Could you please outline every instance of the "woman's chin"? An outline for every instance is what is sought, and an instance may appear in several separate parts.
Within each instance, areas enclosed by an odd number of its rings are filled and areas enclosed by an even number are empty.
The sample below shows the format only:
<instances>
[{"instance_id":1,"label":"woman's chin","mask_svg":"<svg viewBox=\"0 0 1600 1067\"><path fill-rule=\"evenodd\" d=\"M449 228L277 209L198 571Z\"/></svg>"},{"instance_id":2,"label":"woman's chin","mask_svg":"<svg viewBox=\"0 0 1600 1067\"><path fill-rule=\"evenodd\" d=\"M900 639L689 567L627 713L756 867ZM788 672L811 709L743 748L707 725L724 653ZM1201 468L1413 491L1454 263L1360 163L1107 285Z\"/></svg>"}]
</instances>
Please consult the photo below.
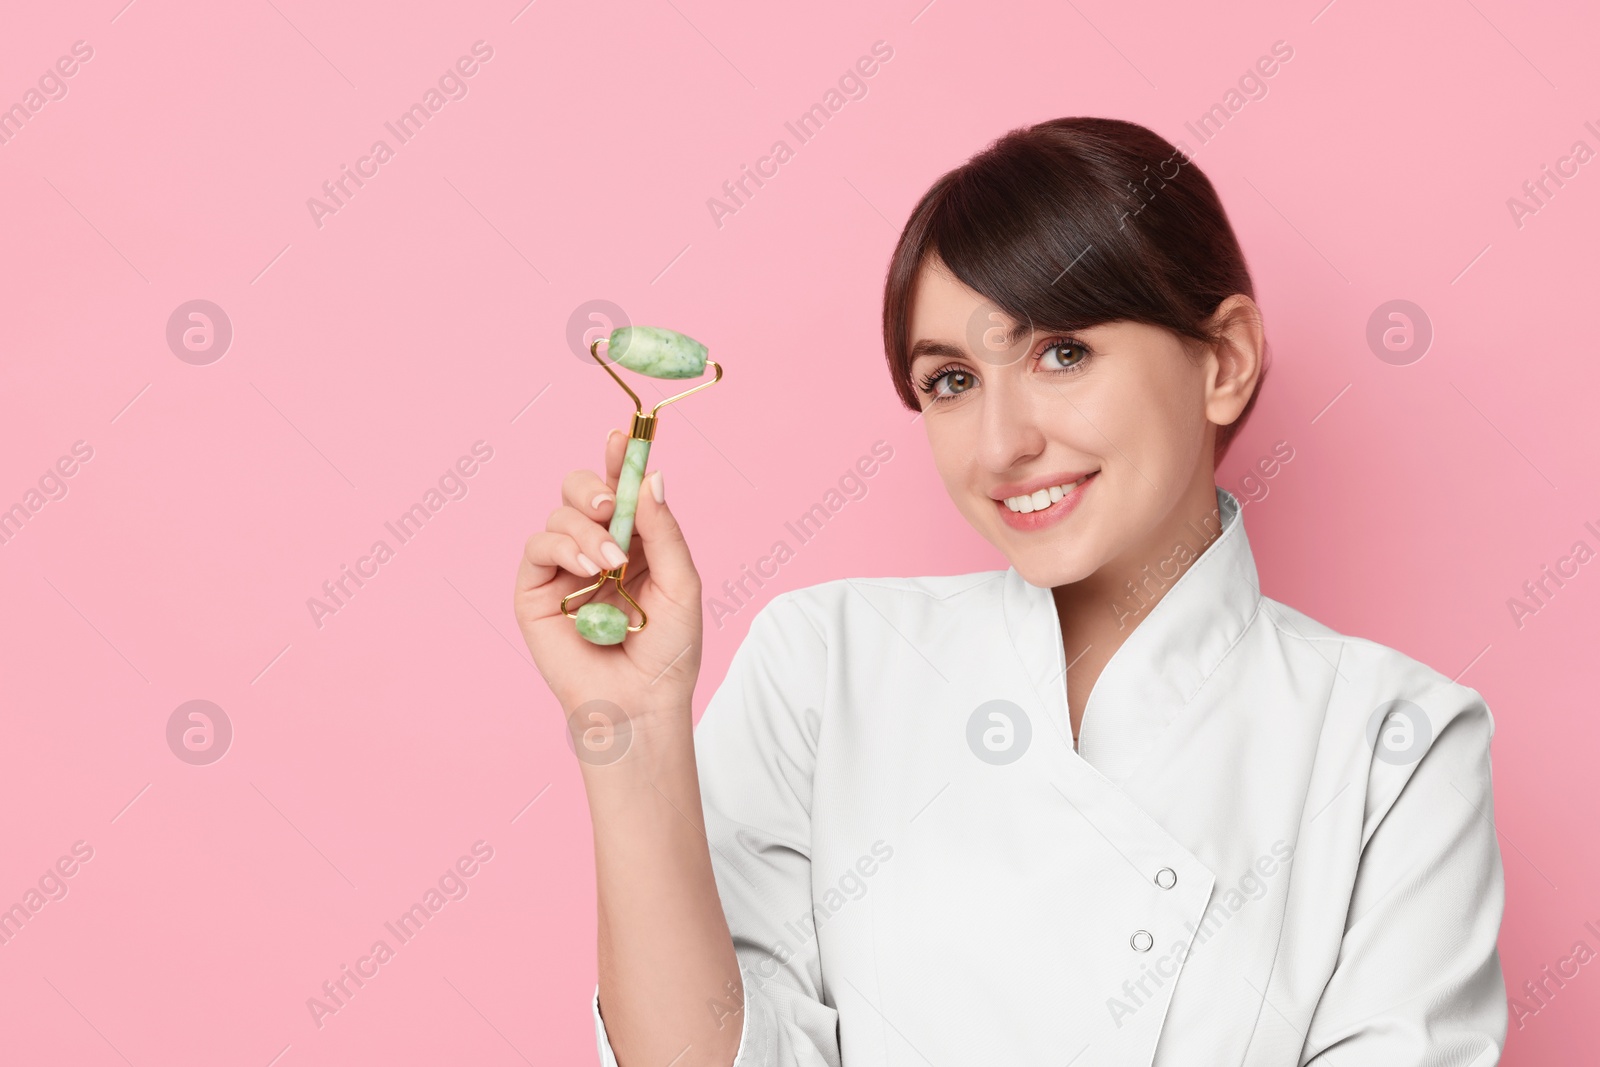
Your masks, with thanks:
<instances>
[{"instance_id":1,"label":"woman's chin","mask_svg":"<svg viewBox=\"0 0 1600 1067\"><path fill-rule=\"evenodd\" d=\"M1032 546L1027 552L1007 553L1010 564L1026 582L1036 587L1049 588L1075 583L1093 574L1096 568L1092 562L1085 559L1079 551L1060 544Z\"/></svg>"}]
</instances>

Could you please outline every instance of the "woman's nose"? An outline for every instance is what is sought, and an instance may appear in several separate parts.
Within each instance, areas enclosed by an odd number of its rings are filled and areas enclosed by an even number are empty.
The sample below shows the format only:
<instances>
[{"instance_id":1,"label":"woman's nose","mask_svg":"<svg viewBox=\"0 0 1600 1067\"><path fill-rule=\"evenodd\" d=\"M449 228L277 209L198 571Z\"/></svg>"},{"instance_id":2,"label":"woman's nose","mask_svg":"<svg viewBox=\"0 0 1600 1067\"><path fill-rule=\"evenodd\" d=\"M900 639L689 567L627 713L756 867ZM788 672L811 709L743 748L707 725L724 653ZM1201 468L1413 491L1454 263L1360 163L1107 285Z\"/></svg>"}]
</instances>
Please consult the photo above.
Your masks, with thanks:
<instances>
[{"instance_id":1,"label":"woman's nose","mask_svg":"<svg viewBox=\"0 0 1600 1067\"><path fill-rule=\"evenodd\" d=\"M984 397L975 456L987 469L998 473L1008 471L1042 452L1046 442L1035 408L1018 382L1012 381L1006 370L991 370L989 376L991 383Z\"/></svg>"}]
</instances>

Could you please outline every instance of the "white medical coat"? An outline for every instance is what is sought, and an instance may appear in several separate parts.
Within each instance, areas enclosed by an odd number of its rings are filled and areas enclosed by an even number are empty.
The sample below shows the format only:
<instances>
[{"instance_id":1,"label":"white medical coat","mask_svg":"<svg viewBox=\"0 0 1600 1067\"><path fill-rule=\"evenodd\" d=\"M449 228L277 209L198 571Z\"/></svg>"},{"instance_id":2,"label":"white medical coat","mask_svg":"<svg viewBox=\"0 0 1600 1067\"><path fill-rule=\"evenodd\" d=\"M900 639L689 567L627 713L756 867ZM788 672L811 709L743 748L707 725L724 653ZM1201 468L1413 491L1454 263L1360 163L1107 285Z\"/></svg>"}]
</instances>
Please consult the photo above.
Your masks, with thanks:
<instances>
[{"instance_id":1,"label":"white medical coat","mask_svg":"<svg viewBox=\"0 0 1600 1067\"><path fill-rule=\"evenodd\" d=\"M1509 1012L1496 946L1505 895L1490 792L1492 716L1480 694L1385 646L1340 634L1262 595L1238 500L1219 488L1222 533L1136 625L1095 683L1074 749L1063 677L1067 665L1051 590L1027 584L1014 569L954 576L836 580L779 595L759 612L694 733L707 832L719 892L743 972L744 1010L723 1018L742 1032L736 1067L964 1067L979 1064L1144 1067L1491 1067L1504 1044ZM592 1007L602 1065L615 1067L596 994Z\"/></svg>"}]
</instances>

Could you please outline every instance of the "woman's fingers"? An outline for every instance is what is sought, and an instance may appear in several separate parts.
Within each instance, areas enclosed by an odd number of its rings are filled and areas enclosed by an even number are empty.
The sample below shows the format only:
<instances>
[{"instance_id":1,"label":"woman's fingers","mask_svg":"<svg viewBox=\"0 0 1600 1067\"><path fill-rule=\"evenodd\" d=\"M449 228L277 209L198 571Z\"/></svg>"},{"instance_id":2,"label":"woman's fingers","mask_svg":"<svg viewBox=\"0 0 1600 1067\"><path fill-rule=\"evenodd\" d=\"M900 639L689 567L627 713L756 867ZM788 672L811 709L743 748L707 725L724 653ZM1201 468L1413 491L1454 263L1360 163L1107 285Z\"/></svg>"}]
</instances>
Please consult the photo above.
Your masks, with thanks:
<instances>
[{"instance_id":1,"label":"woman's fingers","mask_svg":"<svg viewBox=\"0 0 1600 1067\"><path fill-rule=\"evenodd\" d=\"M592 470L580 469L569 472L563 481L562 490L563 504L576 510L596 522L608 523L613 512L615 500L614 487L608 484Z\"/></svg>"},{"instance_id":2,"label":"woman's fingers","mask_svg":"<svg viewBox=\"0 0 1600 1067\"><path fill-rule=\"evenodd\" d=\"M606 528L580 508L568 505L553 511L547 522L547 531L562 534L572 539L587 559L605 570L618 567L627 562L627 556ZM609 511L610 505L606 503L605 508Z\"/></svg>"},{"instance_id":3,"label":"woman's fingers","mask_svg":"<svg viewBox=\"0 0 1600 1067\"><path fill-rule=\"evenodd\" d=\"M517 576L516 599L520 615L525 604L531 610L529 621L558 613L560 598L585 584L571 580L570 575L563 581L563 571L578 576L586 581L598 573L598 567L591 571L592 561L588 561L577 542L567 534L547 531L534 534L527 540Z\"/></svg>"},{"instance_id":4,"label":"woman's fingers","mask_svg":"<svg viewBox=\"0 0 1600 1067\"><path fill-rule=\"evenodd\" d=\"M560 597L585 584L564 578L563 571L587 581L634 558L628 577L630 587L647 575L674 604L698 606L700 584L680 528L664 502L663 481L658 471L647 476L640 488L630 553L624 553L607 528L615 508L615 491L629 437L622 430L612 430L605 445L605 479L590 470L574 470L563 479L562 505L550 514L545 532L529 537L519 569L517 599L535 618L558 612Z\"/></svg>"},{"instance_id":5,"label":"woman's fingers","mask_svg":"<svg viewBox=\"0 0 1600 1067\"><path fill-rule=\"evenodd\" d=\"M643 543L644 554L652 581L670 600L682 606L698 608L701 586L699 575L694 565L682 530L665 501L664 480L660 470L648 474L641 486L635 520L638 537Z\"/></svg>"},{"instance_id":6,"label":"woman's fingers","mask_svg":"<svg viewBox=\"0 0 1600 1067\"><path fill-rule=\"evenodd\" d=\"M615 429L608 434L605 450L605 461L606 483L613 491L618 483L624 455L627 447L628 435L623 430Z\"/></svg>"},{"instance_id":7,"label":"woman's fingers","mask_svg":"<svg viewBox=\"0 0 1600 1067\"><path fill-rule=\"evenodd\" d=\"M615 492L628 439L624 431L613 429L608 436L604 452L604 478L592 470L580 469L569 472L563 481L562 496L564 505L576 508L597 521L609 519L615 499Z\"/></svg>"}]
</instances>

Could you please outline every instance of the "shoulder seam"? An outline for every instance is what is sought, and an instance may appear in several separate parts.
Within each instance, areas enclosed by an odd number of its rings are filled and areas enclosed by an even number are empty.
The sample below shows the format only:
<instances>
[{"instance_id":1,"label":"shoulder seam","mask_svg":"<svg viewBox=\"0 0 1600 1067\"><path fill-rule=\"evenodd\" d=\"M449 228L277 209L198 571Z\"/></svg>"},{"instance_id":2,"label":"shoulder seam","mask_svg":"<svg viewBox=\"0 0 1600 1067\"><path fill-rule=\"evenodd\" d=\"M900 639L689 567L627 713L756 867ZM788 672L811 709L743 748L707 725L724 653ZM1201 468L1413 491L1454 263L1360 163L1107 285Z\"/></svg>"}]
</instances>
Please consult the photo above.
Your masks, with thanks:
<instances>
[{"instance_id":1,"label":"shoulder seam","mask_svg":"<svg viewBox=\"0 0 1600 1067\"><path fill-rule=\"evenodd\" d=\"M1356 635L1339 633L1322 623L1316 624L1330 631L1328 635L1308 636L1291 626L1287 630L1275 615L1268 612L1275 629L1282 635L1306 643L1336 643L1339 649L1340 663L1345 652L1355 648L1365 648L1378 654L1398 657L1419 670L1427 683L1424 691L1448 693L1454 690L1453 696L1459 696L1463 693L1482 701L1482 693L1445 675L1435 667L1405 652L1372 639Z\"/></svg>"},{"instance_id":2,"label":"shoulder seam","mask_svg":"<svg viewBox=\"0 0 1600 1067\"><path fill-rule=\"evenodd\" d=\"M1276 630L1285 637L1290 637L1307 643L1316 642L1336 642L1342 647L1350 641L1363 640L1339 633L1319 621L1318 625L1330 631L1329 635L1308 636L1293 628L1286 630L1274 613L1269 611L1265 614ZM1276 601L1272 602L1290 610L1296 610L1287 605L1281 605Z\"/></svg>"},{"instance_id":3,"label":"shoulder seam","mask_svg":"<svg viewBox=\"0 0 1600 1067\"><path fill-rule=\"evenodd\" d=\"M810 616L798 594L801 590L790 590L779 594L769 602L769 606L782 602L790 604L813 632L826 651L828 644L825 633Z\"/></svg>"}]
</instances>

